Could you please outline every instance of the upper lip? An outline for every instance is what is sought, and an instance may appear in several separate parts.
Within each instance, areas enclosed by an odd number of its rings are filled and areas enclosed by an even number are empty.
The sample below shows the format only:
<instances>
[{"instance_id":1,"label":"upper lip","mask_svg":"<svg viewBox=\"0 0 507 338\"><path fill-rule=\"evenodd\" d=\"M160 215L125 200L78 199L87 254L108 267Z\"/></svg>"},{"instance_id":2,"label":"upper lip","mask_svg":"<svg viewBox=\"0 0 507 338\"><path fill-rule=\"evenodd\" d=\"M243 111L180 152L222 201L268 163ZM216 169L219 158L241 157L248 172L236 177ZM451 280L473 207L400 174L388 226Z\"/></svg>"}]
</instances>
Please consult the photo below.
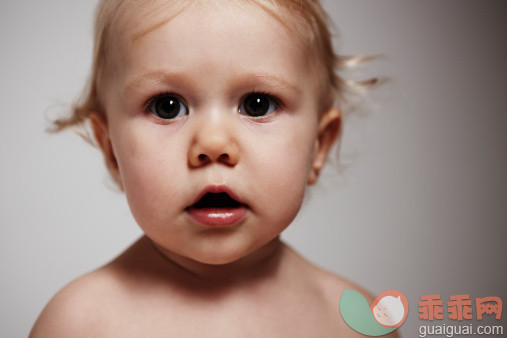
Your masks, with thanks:
<instances>
[{"instance_id":1,"label":"upper lip","mask_svg":"<svg viewBox=\"0 0 507 338\"><path fill-rule=\"evenodd\" d=\"M234 192L234 191L225 185L209 185L198 194L198 195L191 205L192 206L199 202L206 194L211 193L226 193L233 199L239 203L244 204L244 203Z\"/></svg>"}]
</instances>

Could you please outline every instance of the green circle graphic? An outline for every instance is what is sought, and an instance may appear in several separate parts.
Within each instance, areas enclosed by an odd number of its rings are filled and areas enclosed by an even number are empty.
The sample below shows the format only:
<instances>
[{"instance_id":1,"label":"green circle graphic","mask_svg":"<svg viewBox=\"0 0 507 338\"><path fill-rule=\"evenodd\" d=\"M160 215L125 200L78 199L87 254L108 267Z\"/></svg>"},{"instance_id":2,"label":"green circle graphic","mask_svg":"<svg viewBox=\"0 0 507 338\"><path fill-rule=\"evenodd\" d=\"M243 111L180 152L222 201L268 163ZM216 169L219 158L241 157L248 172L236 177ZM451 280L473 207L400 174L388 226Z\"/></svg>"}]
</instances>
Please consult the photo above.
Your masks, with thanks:
<instances>
[{"instance_id":1,"label":"green circle graphic","mask_svg":"<svg viewBox=\"0 0 507 338\"><path fill-rule=\"evenodd\" d=\"M342 294L340 301L340 310L342 317L349 327L358 332L364 335L371 336L381 336L389 333L395 331L398 327L385 327L381 325L376 321L366 300L362 294L354 290L346 289Z\"/></svg>"}]
</instances>

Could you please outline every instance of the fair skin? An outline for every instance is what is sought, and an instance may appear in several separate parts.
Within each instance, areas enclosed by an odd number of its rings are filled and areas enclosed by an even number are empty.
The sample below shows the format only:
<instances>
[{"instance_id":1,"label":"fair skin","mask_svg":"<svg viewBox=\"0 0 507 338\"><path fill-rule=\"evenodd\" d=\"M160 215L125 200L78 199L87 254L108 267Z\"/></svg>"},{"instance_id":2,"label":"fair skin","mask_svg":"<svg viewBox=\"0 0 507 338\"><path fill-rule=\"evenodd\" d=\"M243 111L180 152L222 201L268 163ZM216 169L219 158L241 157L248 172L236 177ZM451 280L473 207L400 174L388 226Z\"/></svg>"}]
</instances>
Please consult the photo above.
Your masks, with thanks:
<instances>
[{"instance_id":1,"label":"fair skin","mask_svg":"<svg viewBox=\"0 0 507 338\"><path fill-rule=\"evenodd\" d=\"M300 45L277 20L255 5L227 6L200 3L187 8L168 22L133 40L135 23L122 29L122 49L116 62L119 70L108 84L104 110L107 114L92 113L91 119L95 134L112 176L125 193L133 215L145 235L119 257L104 267L78 279L59 292L48 305L35 325L30 337L311 337L362 336L349 329L339 315L339 296L346 287L365 292L347 281L313 266L281 242L278 236L292 221L300 209L306 186L314 183L339 132L341 114L332 108L319 115L317 81ZM196 217L195 204L203 194L225 192L241 205L231 210L202 209ZM265 103L257 111L247 104L252 101Z\"/></svg>"}]
</instances>

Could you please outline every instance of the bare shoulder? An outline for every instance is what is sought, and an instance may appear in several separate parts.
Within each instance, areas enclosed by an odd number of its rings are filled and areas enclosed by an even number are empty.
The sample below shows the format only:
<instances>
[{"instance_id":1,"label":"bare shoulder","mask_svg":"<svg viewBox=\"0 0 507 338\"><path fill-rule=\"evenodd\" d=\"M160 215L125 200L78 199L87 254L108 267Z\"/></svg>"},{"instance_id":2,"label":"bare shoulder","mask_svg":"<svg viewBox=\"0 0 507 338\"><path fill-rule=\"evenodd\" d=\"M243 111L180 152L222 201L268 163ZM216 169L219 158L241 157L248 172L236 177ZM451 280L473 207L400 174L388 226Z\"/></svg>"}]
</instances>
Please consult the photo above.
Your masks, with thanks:
<instances>
[{"instance_id":1,"label":"bare shoulder","mask_svg":"<svg viewBox=\"0 0 507 338\"><path fill-rule=\"evenodd\" d=\"M334 303L338 304L342 293L346 289L351 289L360 292L367 300L371 304L375 297L367 290L363 287L343 277L326 270L310 262L290 247L287 247L291 261L296 262L291 264L297 267L298 271L308 277L310 283L316 287L320 292L322 296Z\"/></svg>"},{"instance_id":2,"label":"bare shoulder","mask_svg":"<svg viewBox=\"0 0 507 338\"><path fill-rule=\"evenodd\" d=\"M133 318L139 305L157 303L164 295L166 300L172 296L171 289L167 285L167 276L160 277L156 272L156 264L160 264L160 258L146 240L141 238L110 263L71 282L58 292L49 302L43 310L33 327L30 337L63 337L122 336L118 333L134 322ZM145 313L151 314L149 305ZM169 311L175 307L168 307Z\"/></svg>"},{"instance_id":3,"label":"bare shoulder","mask_svg":"<svg viewBox=\"0 0 507 338\"><path fill-rule=\"evenodd\" d=\"M118 293L118 284L112 273L107 268L103 268L78 278L67 285L62 289L53 297L42 311L32 329L29 337L89 337L94 335L94 330L101 327L104 321L108 319L109 308L115 303L114 299Z\"/></svg>"},{"instance_id":4,"label":"bare shoulder","mask_svg":"<svg viewBox=\"0 0 507 338\"><path fill-rule=\"evenodd\" d=\"M305 271L305 275L310 278L310 282L314 287L320 299L327 309L326 312L329 312L334 319L335 322L341 325L340 331L342 335L363 337L359 333L352 331L340 316L340 300L344 291L348 289L354 290L362 294L370 306L376 297L368 290L362 286L344 277L326 270L315 265L308 261L297 253L290 249L297 258L301 265L301 269ZM395 331L382 337L388 338L399 338L399 334Z\"/></svg>"},{"instance_id":5,"label":"bare shoulder","mask_svg":"<svg viewBox=\"0 0 507 338\"><path fill-rule=\"evenodd\" d=\"M371 292L362 286L342 276L333 273L318 267L314 267L319 271L315 274L321 286L323 291L327 296L335 298L338 294L338 302L344 290L349 289L356 291L362 294L370 305L374 301L375 297Z\"/></svg>"},{"instance_id":6,"label":"bare shoulder","mask_svg":"<svg viewBox=\"0 0 507 338\"><path fill-rule=\"evenodd\" d=\"M363 287L343 277L322 269L318 269L320 270L320 280L322 287L323 292L325 295L326 299L333 303L332 305L338 312L340 307L339 301L344 290L349 289L355 290L363 295L367 301L370 306L374 301L376 297L369 291ZM399 335L397 331L394 331L389 334L382 336L388 338L399 338Z\"/></svg>"}]
</instances>

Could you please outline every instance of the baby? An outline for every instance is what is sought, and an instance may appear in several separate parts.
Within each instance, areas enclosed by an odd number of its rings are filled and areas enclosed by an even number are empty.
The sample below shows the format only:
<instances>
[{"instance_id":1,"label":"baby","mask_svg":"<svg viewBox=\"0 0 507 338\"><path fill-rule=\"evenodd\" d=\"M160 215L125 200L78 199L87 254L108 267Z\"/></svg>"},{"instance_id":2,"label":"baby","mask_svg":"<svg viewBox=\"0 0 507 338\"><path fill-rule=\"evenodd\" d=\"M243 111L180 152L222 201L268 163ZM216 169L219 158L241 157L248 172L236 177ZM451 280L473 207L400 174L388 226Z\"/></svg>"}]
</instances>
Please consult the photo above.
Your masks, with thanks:
<instances>
[{"instance_id":1,"label":"baby","mask_svg":"<svg viewBox=\"0 0 507 338\"><path fill-rule=\"evenodd\" d=\"M95 39L94 69L86 99L76 108L72 117L56 122L57 129L78 125L89 121L112 178L125 194L134 218L145 235L110 263L71 282L49 302L32 329L32 337L361 337L341 319L339 305L343 289L359 289L371 303L373 297L352 283L314 266L280 241L279 235L295 218L301 206L306 186L316 182L332 146L340 134L342 116L335 104L346 84L334 73L339 59L333 51L325 14L317 0L166 0L148 1L102 0L98 6Z\"/></svg>"}]
</instances>

